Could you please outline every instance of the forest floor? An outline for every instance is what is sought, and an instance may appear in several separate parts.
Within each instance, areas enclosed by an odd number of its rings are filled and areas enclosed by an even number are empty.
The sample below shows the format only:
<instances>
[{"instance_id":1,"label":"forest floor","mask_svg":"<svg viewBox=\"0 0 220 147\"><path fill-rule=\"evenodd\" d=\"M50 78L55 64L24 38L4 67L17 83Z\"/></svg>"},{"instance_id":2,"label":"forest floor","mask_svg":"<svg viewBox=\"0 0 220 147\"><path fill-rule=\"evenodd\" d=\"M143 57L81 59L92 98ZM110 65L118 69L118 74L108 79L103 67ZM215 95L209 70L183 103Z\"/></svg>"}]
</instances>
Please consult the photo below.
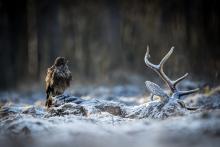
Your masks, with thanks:
<instances>
[{"instance_id":1,"label":"forest floor","mask_svg":"<svg viewBox=\"0 0 220 147\"><path fill-rule=\"evenodd\" d=\"M39 89L27 92L0 92L0 146L4 147L11 146L30 146L34 147L43 146L55 147L66 146L99 147L105 146L110 147L114 146L119 147L143 147L150 146L154 147L159 146L168 147L177 146L181 147L190 146L196 146L201 147L209 146L218 147L220 143L220 87L212 87L214 88L205 87L198 93L184 98L185 105L198 107L198 109L193 111L187 110L178 106L174 103L164 107L161 111L151 109L155 108L149 108L149 105L156 105L156 102L149 102L149 94L143 86L132 85L104 86L84 85L69 88L65 94L67 99L66 99L49 110L44 107L45 99L45 95L43 90ZM195 83L189 81L181 86L185 89L189 89L199 86Z\"/></svg>"}]
</instances>

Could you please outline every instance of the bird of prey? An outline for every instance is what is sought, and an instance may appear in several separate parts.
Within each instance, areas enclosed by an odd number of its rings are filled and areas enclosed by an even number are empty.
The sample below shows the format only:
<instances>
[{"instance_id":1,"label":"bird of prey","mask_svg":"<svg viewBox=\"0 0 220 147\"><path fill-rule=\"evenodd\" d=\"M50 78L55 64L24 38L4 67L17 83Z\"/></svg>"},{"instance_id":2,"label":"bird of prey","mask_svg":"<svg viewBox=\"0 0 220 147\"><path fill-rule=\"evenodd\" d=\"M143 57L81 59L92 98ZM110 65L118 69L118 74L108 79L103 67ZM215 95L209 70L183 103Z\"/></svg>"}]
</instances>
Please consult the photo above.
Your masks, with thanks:
<instances>
[{"instance_id":1,"label":"bird of prey","mask_svg":"<svg viewBox=\"0 0 220 147\"><path fill-rule=\"evenodd\" d=\"M49 108L52 104L52 97L50 96L54 96L63 94L66 88L68 88L70 85L70 81L72 80L72 76L67 64L69 62L63 57L57 57L53 65L49 68L48 67L47 74L45 79L46 85L46 101L45 106Z\"/></svg>"}]
</instances>

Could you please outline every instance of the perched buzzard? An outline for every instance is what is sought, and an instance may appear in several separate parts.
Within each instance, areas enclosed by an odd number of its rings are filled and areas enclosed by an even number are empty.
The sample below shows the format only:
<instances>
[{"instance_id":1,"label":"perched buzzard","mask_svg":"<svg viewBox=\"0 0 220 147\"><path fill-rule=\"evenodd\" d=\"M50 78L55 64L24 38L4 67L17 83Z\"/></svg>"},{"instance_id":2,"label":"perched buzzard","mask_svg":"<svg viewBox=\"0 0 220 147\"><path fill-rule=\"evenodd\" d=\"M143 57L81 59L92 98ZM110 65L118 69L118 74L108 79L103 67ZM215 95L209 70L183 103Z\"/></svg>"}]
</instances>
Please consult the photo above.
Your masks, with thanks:
<instances>
[{"instance_id":1,"label":"perched buzzard","mask_svg":"<svg viewBox=\"0 0 220 147\"><path fill-rule=\"evenodd\" d=\"M57 57L53 65L49 68L48 69L47 74L45 79L46 85L46 94L47 94L45 106L46 106L49 108L52 104L52 99L51 95L54 96L58 95L63 94L66 88L70 86L70 81L72 80L72 76L70 71L67 65L67 61L68 62L64 57Z\"/></svg>"}]
</instances>

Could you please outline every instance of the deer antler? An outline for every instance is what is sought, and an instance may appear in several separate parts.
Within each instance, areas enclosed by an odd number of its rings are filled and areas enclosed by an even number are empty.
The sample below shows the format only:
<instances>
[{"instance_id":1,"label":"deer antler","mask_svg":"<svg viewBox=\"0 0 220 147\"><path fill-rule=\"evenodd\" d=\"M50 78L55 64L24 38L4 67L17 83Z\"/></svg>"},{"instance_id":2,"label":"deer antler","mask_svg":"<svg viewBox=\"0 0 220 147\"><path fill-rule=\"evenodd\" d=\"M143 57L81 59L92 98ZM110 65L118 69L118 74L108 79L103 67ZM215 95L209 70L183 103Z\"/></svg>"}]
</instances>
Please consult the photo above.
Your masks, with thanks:
<instances>
[{"instance_id":1,"label":"deer antler","mask_svg":"<svg viewBox=\"0 0 220 147\"><path fill-rule=\"evenodd\" d=\"M187 91L181 91L177 90L177 87L176 87L178 83L185 79L188 75L188 73L187 73L183 76L174 81L172 80L164 73L163 68L164 63L165 63L173 52L174 48L175 47L171 47L170 51L168 52L160 62L160 63L156 65L151 63L148 59L150 57L149 50L149 46L147 46L147 52L146 52L144 60L145 60L146 65L156 72L163 80L168 86L173 94L175 93L178 94L179 97L185 95L191 94L196 92L200 89L196 89Z\"/></svg>"}]
</instances>

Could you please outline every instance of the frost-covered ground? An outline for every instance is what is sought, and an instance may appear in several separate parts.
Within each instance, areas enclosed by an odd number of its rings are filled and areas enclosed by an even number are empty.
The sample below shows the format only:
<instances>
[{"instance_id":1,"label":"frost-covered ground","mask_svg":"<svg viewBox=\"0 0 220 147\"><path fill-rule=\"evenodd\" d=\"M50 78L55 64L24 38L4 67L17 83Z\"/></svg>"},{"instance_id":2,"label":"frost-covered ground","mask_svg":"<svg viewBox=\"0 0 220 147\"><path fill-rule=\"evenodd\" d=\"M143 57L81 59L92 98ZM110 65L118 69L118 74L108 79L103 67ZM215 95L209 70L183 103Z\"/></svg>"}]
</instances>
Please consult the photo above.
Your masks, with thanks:
<instances>
[{"instance_id":1,"label":"frost-covered ground","mask_svg":"<svg viewBox=\"0 0 220 147\"><path fill-rule=\"evenodd\" d=\"M175 100L170 100L166 105L161 106L158 100L150 102L148 97L149 93L142 87L135 85L105 86L84 86L71 87L63 96L57 97L54 101L55 107L48 110L44 108L44 93L41 89L28 92L2 92L0 95L1 106L0 117L0 146L52 146L56 147L65 146L79 146L92 147L113 146L124 147L129 146L133 147L160 146L215 146L219 146L220 142L220 88L217 87L210 90L206 88L199 93L185 98L184 102L189 106L199 107L199 109L194 111L190 111L180 106ZM182 87L186 89L198 86L197 84L191 83L185 83Z\"/></svg>"}]
</instances>

